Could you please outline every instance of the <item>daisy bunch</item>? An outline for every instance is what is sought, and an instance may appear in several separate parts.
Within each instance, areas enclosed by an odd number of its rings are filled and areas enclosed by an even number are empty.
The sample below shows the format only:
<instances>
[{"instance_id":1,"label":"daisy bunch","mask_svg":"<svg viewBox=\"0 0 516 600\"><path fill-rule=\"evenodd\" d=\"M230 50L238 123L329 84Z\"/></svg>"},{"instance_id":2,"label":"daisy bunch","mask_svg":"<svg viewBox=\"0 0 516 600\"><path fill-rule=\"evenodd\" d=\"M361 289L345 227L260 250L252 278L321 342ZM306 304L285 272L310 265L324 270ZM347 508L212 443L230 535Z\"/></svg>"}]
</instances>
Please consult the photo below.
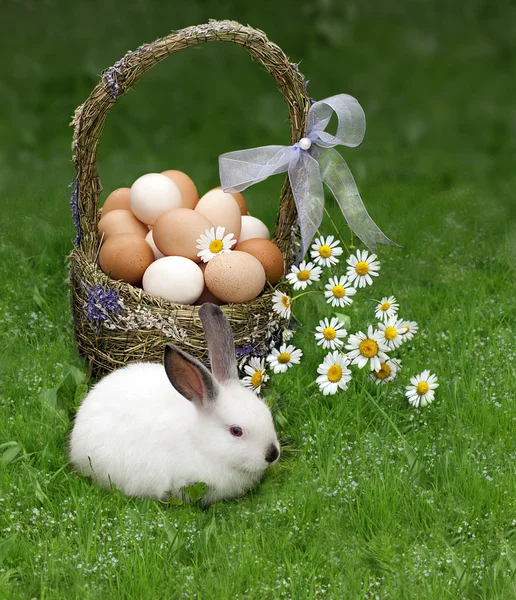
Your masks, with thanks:
<instances>
[{"instance_id":1,"label":"daisy bunch","mask_svg":"<svg viewBox=\"0 0 516 600\"><path fill-rule=\"evenodd\" d=\"M312 329L313 350L304 349L306 353L312 355L319 348L328 352L319 363L314 383L324 396L344 393L348 389L353 369L366 370L368 379L376 386L383 386L397 380L402 367L402 359L395 355L403 349L404 343L414 338L420 328L417 322L404 319L399 314L400 305L395 295L386 295L376 302L373 313L377 323L366 323L349 335L346 330L353 317L343 312L356 302L362 290L374 284L380 274L380 263L376 255L366 250L357 250L348 256L343 267L339 264L343 254L339 240L334 237L321 235L314 240L309 253L311 260L304 260L290 268L281 289L276 289L272 296L272 311L284 319L295 319L292 309L296 300L307 294L319 293L323 295L329 310L342 311L320 316L317 321L305 324L304 329ZM290 343L294 333L288 336L281 335L282 345L272 349L266 360L274 374L285 373L300 362L304 352ZM438 378L427 370L410 379L411 385L407 386L406 397L412 406L424 406L433 401ZM251 385L249 379L255 375L255 383L258 383L258 366L248 364L246 384Z\"/></svg>"}]
</instances>

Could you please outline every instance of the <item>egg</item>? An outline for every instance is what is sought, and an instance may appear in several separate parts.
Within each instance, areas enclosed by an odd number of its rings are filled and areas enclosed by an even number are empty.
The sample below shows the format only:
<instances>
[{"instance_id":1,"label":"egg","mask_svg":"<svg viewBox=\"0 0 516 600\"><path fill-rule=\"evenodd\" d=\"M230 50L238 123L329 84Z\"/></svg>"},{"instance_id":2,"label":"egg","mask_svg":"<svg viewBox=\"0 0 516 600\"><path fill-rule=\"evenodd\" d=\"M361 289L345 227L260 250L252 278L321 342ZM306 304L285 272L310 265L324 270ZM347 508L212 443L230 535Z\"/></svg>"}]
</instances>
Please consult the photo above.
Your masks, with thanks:
<instances>
[{"instance_id":1,"label":"egg","mask_svg":"<svg viewBox=\"0 0 516 600\"><path fill-rule=\"evenodd\" d=\"M135 234L143 238L147 235L148 230L147 226L136 218L131 211L123 209L114 209L103 215L98 224L98 230L100 236L104 235L104 241L114 235L125 233Z\"/></svg>"},{"instance_id":2,"label":"egg","mask_svg":"<svg viewBox=\"0 0 516 600\"><path fill-rule=\"evenodd\" d=\"M199 199L199 195L195 184L191 178L183 172L175 170L168 170L161 173L173 181L179 188L181 196L181 207L186 208L194 209Z\"/></svg>"},{"instance_id":3,"label":"egg","mask_svg":"<svg viewBox=\"0 0 516 600\"><path fill-rule=\"evenodd\" d=\"M163 257L164 255L156 246L153 239L153 232L149 231L146 236L145 239L152 249L156 260Z\"/></svg>"},{"instance_id":4,"label":"egg","mask_svg":"<svg viewBox=\"0 0 516 600\"><path fill-rule=\"evenodd\" d=\"M174 303L185 305L191 305L198 299L204 289L204 280L202 271L197 264L186 258L179 256L167 256L153 262L147 269L143 277L143 289L149 293Z\"/></svg>"},{"instance_id":5,"label":"egg","mask_svg":"<svg viewBox=\"0 0 516 600\"><path fill-rule=\"evenodd\" d=\"M241 213L241 215L247 215L248 211L246 201L242 193L238 192L231 192L230 194L237 202L239 206ZM222 186L218 186L220 187L214 188L217 190L222 190Z\"/></svg>"},{"instance_id":6,"label":"egg","mask_svg":"<svg viewBox=\"0 0 516 600\"><path fill-rule=\"evenodd\" d=\"M130 201L131 209L135 216L141 221L151 226L160 215L169 210L181 206L181 194L178 186L169 178L162 174L156 173L150 173L142 176L135 181L130 190Z\"/></svg>"},{"instance_id":7,"label":"egg","mask_svg":"<svg viewBox=\"0 0 516 600\"><path fill-rule=\"evenodd\" d=\"M219 254L208 262L204 273L206 286L216 297L225 302L232 303L238 303L250 301L259 295L265 286L265 272L259 260L250 254L239 251L232 251Z\"/></svg>"},{"instance_id":8,"label":"egg","mask_svg":"<svg viewBox=\"0 0 516 600\"><path fill-rule=\"evenodd\" d=\"M212 224L216 228L220 226L225 227L225 235L232 233L235 239L239 238L241 227L241 217L239 205L233 196L225 193L220 189L216 189L208 192L200 199L195 208L195 211L205 216Z\"/></svg>"},{"instance_id":9,"label":"egg","mask_svg":"<svg viewBox=\"0 0 516 600\"><path fill-rule=\"evenodd\" d=\"M212 228L212 223L205 217L201 214L193 210L185 208L175 208L165 213L158 218L154 224L153 229L153 236L154 242L159 250L165 255L175 255L184 257L197 262L201 260L197 255L200 249L196 248L197 240L206 230Z\"/></svg>"},{"instance_id":10,"label":"egg","mask_svg":"<svg viewBox=\"0 0 516 600\"><path fill-rule=\"evenodd\" d=\"M207 302L219 305L224 304L221 300L215 297L204 283L204 288L202 293L200 297L196 300L195 305L201 305ZM198 263L200 268L203 273L204 278L204 272L208 263L202 263Z\"/></svg>"},{"instance_id":11,"label":"egg","mask_svg":"<svg viewBox=\"0 0 516 600\"><path fill-rule=\"evenodd\" d=\"M104 216L109 212L116 209L121 209L130 210L130 188L118 188L109 194L104 203L102 210L102 215Z\"/></svg>"},{"instance_id":12,"label":"egg","mask_svg":"<svg viewBox=\"0 0 516 600\"><path fill-rule=\"evenodd\" d=\"M282 277L284 273L284 260L280 249L271 241L261 238L251 238L238 243L235 247L235 250L249 253L259 260L263 267L267 278L272 285L275 285Z\"/></svg>"},{"instance_id":13,"label":"egg","mask_svg":"<svg viewBox=\"0 0 516 600\"><path fill-rule=\"evenodd\" d=\"M121 233L123 234L114 235L105 241L100 250L99 257L100 268L113 279L123 281L135 285L140 284L143 276L147 269L154 262L154 255L151 248L144 238L138 235L129 233Z\"/></svg>"},{"instance_id":14,"label":"egg","mask_svg":"<svg viewBox=\"0 0 516 600\"><path fill-rule=\"evenodd\" d=\"M268 228L261 220L249 215L241 216L241 231L238 240L240 242L253 238L260 238L270 240L270 234Z\"/></svg>"}]
</instances>

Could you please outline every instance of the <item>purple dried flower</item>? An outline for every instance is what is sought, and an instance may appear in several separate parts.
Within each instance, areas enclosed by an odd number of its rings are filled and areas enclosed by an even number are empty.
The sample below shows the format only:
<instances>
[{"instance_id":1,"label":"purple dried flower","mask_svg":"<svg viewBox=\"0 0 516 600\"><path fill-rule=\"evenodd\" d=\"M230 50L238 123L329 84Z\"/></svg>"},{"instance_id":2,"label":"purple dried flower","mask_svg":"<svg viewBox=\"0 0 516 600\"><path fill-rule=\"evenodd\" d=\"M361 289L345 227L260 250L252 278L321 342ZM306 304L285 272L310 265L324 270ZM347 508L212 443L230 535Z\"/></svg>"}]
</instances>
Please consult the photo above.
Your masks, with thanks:
<instances>
[{"instance_id":1,"label":"purple dried flower","mask_svg":"<svg viewBox=\"0 0 516 600\"><path fill-rule=\"evenodd\" d=\"M72 189L72 193L71 198L69 203L72 208L72 216L73 222L76 232L76 236L74 242L74 244L78 246L80 242L81 238L81 233L80 216L78 204L78 182L75 178L69 185Z\"/></svg>"},{"instance_id":2,"label":"purple dried flower","mask_svg":"<svg viewBox=\"0 0 516 600\"><path fill-rule=\"evenodd\" d=\"M111 319L111 315L117 315L121 313L123 306L122 300L120 299L115 290L109 288L105 290L101 285L95 285L94 287L84 286L90 292L84 305L86 309L86 318L94 323L97 330L101 323Z\"/></svg>"},{"instance_id":3,"label":"purple dried flower","mask_svg":"<svg viewBox=\"0 0 516 600\"><path fill-rule=\"evenodd\" d=\"M252 344L246 344L242 346L235 349L235 354L237 359L242 359L240 358L248 357L253 353L256 348L256 346Z\"/></svg>"},{"instance_id":4,"label":"purple dried flower","mask_svg":"<svg viewBox=\"0 0 516 600\"><path fill-rule=\"evenodd\" d=\"M117 79L117 75L120 75L125 64L128 58L134 54L139 56L151 50L151 45L147 44L143 44L134 51L129 51L118 61L111 67L104 72L103 76L108 85L110 91L109 92L112 98L117 99L121 91Z\"/></svg>"}]
</instances>

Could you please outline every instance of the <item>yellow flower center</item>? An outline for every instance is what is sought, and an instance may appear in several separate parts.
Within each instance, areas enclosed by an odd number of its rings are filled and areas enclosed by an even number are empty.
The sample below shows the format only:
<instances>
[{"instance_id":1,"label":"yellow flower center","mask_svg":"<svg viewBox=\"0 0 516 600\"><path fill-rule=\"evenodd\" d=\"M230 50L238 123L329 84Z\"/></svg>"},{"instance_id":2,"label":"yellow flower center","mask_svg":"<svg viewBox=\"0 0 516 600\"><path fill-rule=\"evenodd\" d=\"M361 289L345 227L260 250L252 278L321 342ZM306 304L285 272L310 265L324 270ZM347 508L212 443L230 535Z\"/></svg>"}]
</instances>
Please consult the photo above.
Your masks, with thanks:
<instances>
[{"instance_id":1,"label":"yellow flower center","mask_svg":"<svg viewBox=\"0 0 516 600\"><path fill-rule=\"evenodd\" d=\"M305 281L309 279L310 277L310 273L309 271L305 269L298 272L297 277L299 281Z\"/></svg>"},{"instance_id":2,"label":"yellow flower center","mask_svg":"<svg viewBox=\"0 0 516 600\"><path fill-rule=\"evenodd\" d=\"M289 308L291 304L291 298L288 296L282 296L282 300L281 298L282 304L286 307L284 308Z\"/></svg>"},{"instance_id":3,"label":"yellow flower center","mask_svg":"<svg viewBox=\"0 0 516 600\"><path fill-rule=\"evenodd\" d=\"M289 362L291 357L292 356L288 353L280 353L277 359L280 364L285 364Z\"/></svg>"},{"instance_id":4,"label":"yellow flower center","mask_svg":"<svg viewBox=\"0 0 516 600\"><path fill-rule=\"evenodd\" d=\"M419 395L423 395L427 393L429 389L429 388L428 384L425 382L420 382L417 387L416 390L417 394Z\"/></svg>"},{"instance_id":5,"label":"yellow flower center","mask_svg":"<svg viewBox=\"0 0 516 600\"><path fill-rule=\"evenodd\" d=\"M344 287L340 285L337 285L333 287L332 290L333 295L337 298L342 298L344 295L345 297L345 289Z\"/></svg>"},{"instance_id":6,"label":"yellow flower center","mask_svg":"<svg viewBox=\"0 0 516 600\"><path fill-rule=\"evenodd\" d=\"M391 306L392 305L388 302L384 302L380 307L380 310L384 312L388 310Z\"/></svg>"},{"instance_id":7,"label":"yellow flower center","mask_svg":"<svg viewBox=\"0 0 516 600\"><path fill-rule=\"evenodd\" d=\"M397 336L397 330L392 326L387 326L384 332L384 337L388 340L394 340Z\"/></svg>"},{"instance_id":8,"label":"yellow flower center","mask_svg":"<svg viewBox=\"0 0 516 600\"><path fill-rule=\"evenodd\" d=\"M335 339L336 335L336 331L334 328L328 327L323 330L323 332L324 338L327 340L331 340Z\"/></svg>"},{"instance_id":9,"label":"yellow flower center","mask_svg":"<svg viewBox=\"0 0 516 600\"><path fill-rule=\"evenodd\" d=\"M251 379L251 383L254 388L258 388L262 383L263 379L262 373L264 373L260 370L258 370L252 375Z\"/></svg>"},{"instance_id":10,"label":"yellow flower center","mask_svg":"<svg viewBox=\"0 0 516 600\"><path fill-rule=\"evenodd\" d=\"M404 331L403 335L409 332L410 331L410 327L408 326L406 326L402 327L406 330Z\"/></svg>"},{"instance_id":11,"label":"yellow flower center","mask_svg":"<svg viewBox=\"0 0 516 600\"><path fill-rule=\"evenodd\" d=\"M369 339L364 339L360 344L359 348L360 352L364 357L369 358L375 356L378 352L378 345L375 340Z\"/></svg>"},{"instance_id":12,"label":"yellow flower center","mask_svg":"<svg viewBox=\"0 0 516 600\"><path fill-rule=\"evenodd\" d=\"M319 253L322 258L329 258L332 254L332 249L327 245L322 245L319 249Z\"/></svg>"},{"instance_id":13,"label":"yellow flower center","mask_svg":"<svg viewBox=\"0 0 516 600\"><path fill-rule=\"evenodd\" d=\"M369 266L367 262L363 261L359 261L355 267L356 272L360 275L362 276L367 274L369 270Z\"/></svg>"},{"instance_id":14,"label":"yellow flower center","mask_svg":"<svg viewBox=\"0 0 516 600\"><path fill-rule=\"evenodd\" d=\"M220 252L223 248L223 244L221 240L215 240L210 243L209 249L211 253L216 254L220 253Z\"/></svg>"},{"instance_id":15,"label":"yellow flower center","mask_svg":"<svg viewBox=\"0 0 516 600\"><path fill-rule=\"evenodd\" d=\"M376 377L380 379L384 379L386 378L390 375L391 371L391 370L390 366L385 363L381 363L381 367L380 370L375 373Z\"/></svg>"},{"instance_id":16,"label":"yellow flower center","mask_svg":"<svg viewBox=\"0 0 516 600\"><path fill-rule=\"evenodd\" d=\"M333 383L340 381L342 377L342 369L339 365L335 364L328 369L328 373L327 376L329 381Z\"/></svg>"}]
</instances>

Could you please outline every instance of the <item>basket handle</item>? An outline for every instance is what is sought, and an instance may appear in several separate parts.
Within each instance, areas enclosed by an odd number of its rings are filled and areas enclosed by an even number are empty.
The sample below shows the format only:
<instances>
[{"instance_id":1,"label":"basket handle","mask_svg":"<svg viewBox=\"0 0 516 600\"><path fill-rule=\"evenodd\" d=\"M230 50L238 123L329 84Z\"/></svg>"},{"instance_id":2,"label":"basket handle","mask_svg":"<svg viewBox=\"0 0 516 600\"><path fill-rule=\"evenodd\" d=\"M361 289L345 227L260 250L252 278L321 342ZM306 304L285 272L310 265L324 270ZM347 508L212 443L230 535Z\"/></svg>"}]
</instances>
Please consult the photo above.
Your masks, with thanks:
<instances>
[{"instance_id":1,"label":"basket handle","mask_svg":"<svg viewBox=\"0 0 516 600\"><path fill-rule=\"evenodd\" d=\"M76 109L72 123L74 130L72 149L76 174L72 204L79 229L79 247L89 259L94 260L98 247L98 201L102 188L96 166L96 154L107 114L112 105L136 83L144 73L170 55L183 49L200 43L214 41L230 42L243 46L274 78L278 88L289 107L291 144L297 142L304 132L309 100L306 93L304 79L297 68L276 44L272 43L262 31L231 21L211 21L206 24L185 28L128 53L112 67L104 72L101 80L85 102ZM278 215L273 238L286 257L291 245L291 229L296 219L295 205L287 176L281 192Z\"/></svg>"}]
</instances>

